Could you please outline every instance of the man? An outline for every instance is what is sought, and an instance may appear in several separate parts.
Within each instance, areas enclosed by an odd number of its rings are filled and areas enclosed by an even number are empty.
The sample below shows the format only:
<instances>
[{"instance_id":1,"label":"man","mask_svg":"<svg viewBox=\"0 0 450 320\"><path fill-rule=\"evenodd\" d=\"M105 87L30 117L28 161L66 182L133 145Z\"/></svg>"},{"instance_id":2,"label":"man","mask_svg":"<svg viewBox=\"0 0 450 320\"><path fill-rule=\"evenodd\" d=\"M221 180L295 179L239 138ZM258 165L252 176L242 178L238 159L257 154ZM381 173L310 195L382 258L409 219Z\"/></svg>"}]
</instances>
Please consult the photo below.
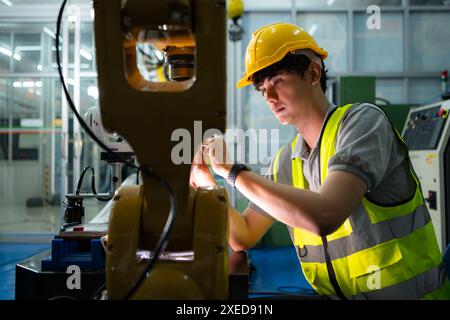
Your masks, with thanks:
<instances>
[{"instance_id":1,"label":"man","mask_svg":"<svg viewBox=\"0 0 450 320\"><path fill-rule=\"evenodd\" d=\"M242 215L233 208L229 208L230 246L235 250L244 250L254 246L277 219L287 225L307 280L319 294L342 299L416 299L420 298L445 299L450 298L450 288L430 217L424 202L419 183L410 164L407 148L381 109L374 105L365 103L337 107L327 101L325 94L326 84L326 72L323 61L328 55L306 31L292 24L278 23L259 28L253 35L246 52L246 73L238 83L238 88L253 83L256 89L261 92L274 116L283 124L295 126L298 134L291 143L282 147L273 160L267 177L262 177L250 171L244 165L229 164L223 139L219 138L207 141L213 172L223 177L252 202ZM193 184L199 186L216 184L206 165L194 165L193 170Z\"/></svg>"}]
</instances>

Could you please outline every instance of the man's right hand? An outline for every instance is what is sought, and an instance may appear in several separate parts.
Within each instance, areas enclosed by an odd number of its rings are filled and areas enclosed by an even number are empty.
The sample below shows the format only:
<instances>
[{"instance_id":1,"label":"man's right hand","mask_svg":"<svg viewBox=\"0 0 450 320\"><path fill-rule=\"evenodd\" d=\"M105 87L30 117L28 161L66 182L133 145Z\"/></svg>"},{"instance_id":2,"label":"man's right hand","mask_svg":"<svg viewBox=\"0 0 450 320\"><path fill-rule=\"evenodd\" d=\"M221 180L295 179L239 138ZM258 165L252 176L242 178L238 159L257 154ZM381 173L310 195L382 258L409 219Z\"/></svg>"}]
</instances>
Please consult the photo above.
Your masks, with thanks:
<instances>
[{"instance_id":1,"label":"man's right hand","mask_svg":"<svg viewBox=\"0 0 450 320\"><path fill-rule=\"evenodd\" d=\"M191 186L195 188L202 187L217 186L217 182L216 182L207 165L204 162L200 164L192 164L191 171L190 182Z\"/></svg>"},{"instance_id":2,"label":"man's right hand","mask_svg":"<svg viewBox=\"0 0 450 320\"><path fill-rule=\"evenodd\" d=\"M191 168L190 179L190 185L195 188L202 187L217 186L217 182L215 180L203 158L203 153L202 146L200 146L195 155L193 161Z\"/></svg>"}]
</instances>

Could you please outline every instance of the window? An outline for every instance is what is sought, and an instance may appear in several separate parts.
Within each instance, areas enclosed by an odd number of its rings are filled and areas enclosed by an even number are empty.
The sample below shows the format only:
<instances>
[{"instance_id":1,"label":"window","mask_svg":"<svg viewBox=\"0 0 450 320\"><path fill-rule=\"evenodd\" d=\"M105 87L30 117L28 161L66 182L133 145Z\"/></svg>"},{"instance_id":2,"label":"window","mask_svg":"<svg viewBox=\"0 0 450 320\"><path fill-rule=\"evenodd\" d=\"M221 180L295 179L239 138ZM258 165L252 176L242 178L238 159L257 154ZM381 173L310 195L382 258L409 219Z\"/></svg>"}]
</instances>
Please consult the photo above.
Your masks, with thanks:
<instances>
[{"instance_id":1,"label":"window","mask_svg":"<svg viewBox=\"0 0 450 320\"><path fill-rule=\"evenodd\" d=\"M23 72L36 72L38 67L41 63L41 39L40 34L36 34L36 32L32 33L19 33L14 35L13 66L13 71L18 73Z\"/></svg>"},{"instance_id":2,"label":"window","mask_svg":"<svg viewBox=\"0 0 450 320\"><path fill-rule=\"evenodd\" d=\"M412 71L439 71L450 68L450 16L449 12L412 12L410 18L409 46L411 54L409 66Z\"/></svg>"},{"instance_id":3,"label":"window","mask_svg":"<svg viewBox=\"0 0 450 320\"><path fill-rule=\"evenodd\" d=\"M400 104L404 103L404 87L402 79L386 79L376 78L376 98L387 100L390 104ZM377 103L384 103L380 100L376 100Z\"/></svg>"},{"instance_id":4,"label":"window","mask_svg":"<svg viewBox=\"0 0 450 320\"><path fill-rule=\"evenodd\" d=\"M10 56L12 55L11 46L10 36L8 34L4 33L0 33L0 72L5 73L10 71Z\"/></svg>"},{"instance_id":5,"label":"window","mask_svg":"<svg viewBox=\"0 0 450 320\"><path fill-rule=\"evenodd\" d=\"M364 13L357 13L354 17L354 67L355 71L368 72L403 71L404 67L403 58L404 54L403 49L403 17L401 13L388 13L382 13L381 22L381 29L368 29L367 24L368 15Z\"/></svg>"},{"instance_id":6,"label":"window","mask_svg":"<svg viewBox=\"0 0 450 320\"><path fill-rule=\"evenodd\" d=\"M409 103L424 105L432 103L440 100L441 93L441 89L440 78L434 79L411 79L409 82L409 87L408 89L409 95L407 99Z\"/></svg>"},{"instance_id":7,"label":"window","mask_svg":"<svg viewBox=\"0 0 450 320\"><path fill-rule=\"evenodd\" d=\"M327 50L329 55L325 61L326 67L332 72L343 72L347 71L348 40L347 33L347 15L343 13L302 13L298 15L297 22L298 25L310 33L315 39L319 46Z\"/></svg>"}]
</instances>

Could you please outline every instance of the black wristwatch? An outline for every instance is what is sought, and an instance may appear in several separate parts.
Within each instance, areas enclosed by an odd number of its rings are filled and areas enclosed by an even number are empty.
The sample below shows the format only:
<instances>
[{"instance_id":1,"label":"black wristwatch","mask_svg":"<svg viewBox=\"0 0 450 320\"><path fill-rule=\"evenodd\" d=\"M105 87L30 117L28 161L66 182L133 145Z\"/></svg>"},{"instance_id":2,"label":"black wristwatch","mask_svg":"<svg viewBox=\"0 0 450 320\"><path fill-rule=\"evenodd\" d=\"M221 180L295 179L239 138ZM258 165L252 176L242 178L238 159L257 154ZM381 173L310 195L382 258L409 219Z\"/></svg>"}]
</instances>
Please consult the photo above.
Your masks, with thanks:
<instances>
[{"instance_id":1,"label":"black wristwatch","mask_svg":"<svg viewBox=\"0 0 450 320\"><path fill-rule=\"evenodd\" d=\"M251 171L251 168L244 164L233 164L233 165L230 170L226 179L229 184L234 188L236 179L239 173L244 170L245 171Z\"/></svg>"}]
</instances>

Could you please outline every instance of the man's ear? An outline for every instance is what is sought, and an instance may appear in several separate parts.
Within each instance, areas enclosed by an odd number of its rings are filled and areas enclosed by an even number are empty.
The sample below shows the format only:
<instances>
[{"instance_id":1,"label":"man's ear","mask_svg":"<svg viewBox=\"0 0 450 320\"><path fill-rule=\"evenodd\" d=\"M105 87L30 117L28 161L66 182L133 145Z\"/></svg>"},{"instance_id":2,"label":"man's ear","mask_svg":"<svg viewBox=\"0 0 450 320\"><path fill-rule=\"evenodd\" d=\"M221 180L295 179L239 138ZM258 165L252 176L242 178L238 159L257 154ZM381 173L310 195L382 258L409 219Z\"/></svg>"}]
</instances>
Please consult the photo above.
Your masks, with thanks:
<instances>
[{"instance_id":1,"label":"man's ear","mask_svg":"<svg viewBox=\"0 0 450 320\"><path fill-rule=\"evenodd\" d=\"M310 67L311 69L311 83L314 87L314 85L319 84L320 86L320 81L322 72L322 68L316 63L311 63Z\"/></svg>"}]
</instances>

